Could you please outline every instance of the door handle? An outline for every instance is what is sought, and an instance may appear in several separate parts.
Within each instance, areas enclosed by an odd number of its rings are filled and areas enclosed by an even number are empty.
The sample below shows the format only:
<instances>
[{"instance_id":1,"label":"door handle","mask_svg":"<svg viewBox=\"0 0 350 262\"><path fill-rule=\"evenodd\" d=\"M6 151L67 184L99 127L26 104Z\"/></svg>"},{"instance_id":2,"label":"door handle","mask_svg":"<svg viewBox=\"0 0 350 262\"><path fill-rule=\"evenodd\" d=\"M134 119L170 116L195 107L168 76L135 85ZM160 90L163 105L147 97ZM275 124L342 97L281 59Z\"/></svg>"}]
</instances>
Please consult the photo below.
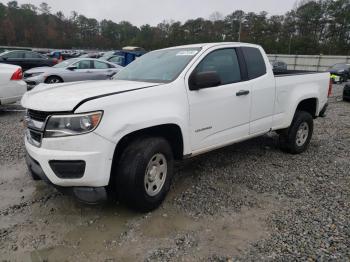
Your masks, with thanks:
<instances>
[{"instance_id":1,"label":"door handle","mask_svg":"<svg viewBox=\"0 0 350 262\"><path fill-rule=\"evenodd\" d=\"M247 90L241 90L235 94L237 95L235 96L245 96L249 94L251 92Z\"/></svg>"}]
</instances>

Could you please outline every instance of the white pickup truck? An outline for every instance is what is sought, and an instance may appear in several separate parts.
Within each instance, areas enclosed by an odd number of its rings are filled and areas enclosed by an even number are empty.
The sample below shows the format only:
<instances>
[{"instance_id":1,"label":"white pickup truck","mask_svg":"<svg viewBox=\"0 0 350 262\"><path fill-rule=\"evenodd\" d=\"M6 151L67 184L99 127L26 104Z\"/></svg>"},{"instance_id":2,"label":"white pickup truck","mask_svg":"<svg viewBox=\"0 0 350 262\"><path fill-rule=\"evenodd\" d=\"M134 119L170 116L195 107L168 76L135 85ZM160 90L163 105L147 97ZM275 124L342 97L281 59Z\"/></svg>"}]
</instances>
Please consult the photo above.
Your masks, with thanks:
<instances>
[{"instance_id":1,"label":"white pickup truck","mask_svg":"<svg viewBox=\"0 0 350 262\"><path fill-rule=\"evenodd\" d=\"M28 155L27 163L34 179L43 179L63 191L71 193L83 202L94 203L106 199L108 192L116 192L121 199L131 206L146 211L151 210L160 205L168 192L173 174L173 161L200 154L274 131L280 135L282 149L293 154L305 151L313 134L313 119L324 114L331 89L329 73L321 73L297 71L275 76L267 56L260 46L241 43L213 43L175 47L151 52L138 59L116 75L114 80L58 84L50 87L38 86L23 97L22 104L27 110L25 143Z\"/></svg>"}]
</instances>

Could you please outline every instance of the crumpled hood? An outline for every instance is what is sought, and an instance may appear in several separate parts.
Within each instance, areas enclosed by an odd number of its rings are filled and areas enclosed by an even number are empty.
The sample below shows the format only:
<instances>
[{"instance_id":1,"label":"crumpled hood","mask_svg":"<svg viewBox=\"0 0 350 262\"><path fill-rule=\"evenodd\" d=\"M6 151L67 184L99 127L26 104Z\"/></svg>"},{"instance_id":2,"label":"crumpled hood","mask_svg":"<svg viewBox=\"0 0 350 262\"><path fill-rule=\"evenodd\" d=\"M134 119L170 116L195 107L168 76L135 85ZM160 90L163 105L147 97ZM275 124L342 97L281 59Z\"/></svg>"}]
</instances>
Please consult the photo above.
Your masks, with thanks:
<instances>
[{"instance_id":1,"label":"crumpled hood","mask_svg":"<svg viewBox=\"0 0 350 262\"><path fill-rule=\"evenodd\" d=\"M125 92L137 90L137 89L160 85L159 83L140 82L119 80L107 80L103 81L85 81L70 83L65 83L52 85L42 84L38 85L32 91L26 92L21 101L22 106L25 108L41 111L54 112L71 111L81 102L88 99L100 96L105 96L111 94L117 94L119 92Z\"/></svg>"}]
</instances>

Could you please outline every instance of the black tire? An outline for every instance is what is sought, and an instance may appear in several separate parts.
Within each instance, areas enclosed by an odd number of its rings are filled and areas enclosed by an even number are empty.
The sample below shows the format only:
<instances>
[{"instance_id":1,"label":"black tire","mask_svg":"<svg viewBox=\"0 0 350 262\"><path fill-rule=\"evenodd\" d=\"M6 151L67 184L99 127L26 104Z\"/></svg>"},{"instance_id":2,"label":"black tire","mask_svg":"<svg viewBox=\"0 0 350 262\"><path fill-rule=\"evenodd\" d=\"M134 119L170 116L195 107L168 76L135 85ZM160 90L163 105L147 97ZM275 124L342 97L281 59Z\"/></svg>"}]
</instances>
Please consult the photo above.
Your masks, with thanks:
<instances>
[{"instance_id":1,"label":"black tire","mask_svg":"<svg viewBox=\"0 0 350 262\"><path fill-rule=\"evenodd\" d=\"M127 146L121 155L117 165L116 183L120 201L125 203L129 206L143 212L147 212L155 209L163 202L170 188L173 174L173 168L174 160L172 150L167 140L160 137L144 137L133 141ZM165 157L167 168L165 175L164 181L162 186L158 187L162 189L155 195L151 197L146 190L146 171L149 164L156 154ZM159 177L164 175L159 173Z\"/></svg>"},{"instance_id":2,"label":"black tire","mask_svg":"<svg viewBox=\"0 0 350 262\"><path fill-rule=\"evenodd\" d=\"M59 77L55 76L51 76L49 77L45 80L46 85L47 84L52 84L61 83L64 81Z\"/></svg>"},{"instance_id":3,"label":"black tire","mask_svg":"<svg viewBox=\"0 0 350 262\"><path fill-rule=\"evenodd\" d=\"M303 111L297 111L292 122L291 126L286 130L280 134L279 138L280 142L280 146L283 151L293 154L299 154L303 152L308 148L313 132L313 118L310 113ZM305 123L309 130L303 129L305 133L307 132L307 137L303 136L303 139L299 140L300 137L297 137L298 131L301 127L305 127ZM303 143L300 142L306 139Z\"/></svg>"}]
</instances>

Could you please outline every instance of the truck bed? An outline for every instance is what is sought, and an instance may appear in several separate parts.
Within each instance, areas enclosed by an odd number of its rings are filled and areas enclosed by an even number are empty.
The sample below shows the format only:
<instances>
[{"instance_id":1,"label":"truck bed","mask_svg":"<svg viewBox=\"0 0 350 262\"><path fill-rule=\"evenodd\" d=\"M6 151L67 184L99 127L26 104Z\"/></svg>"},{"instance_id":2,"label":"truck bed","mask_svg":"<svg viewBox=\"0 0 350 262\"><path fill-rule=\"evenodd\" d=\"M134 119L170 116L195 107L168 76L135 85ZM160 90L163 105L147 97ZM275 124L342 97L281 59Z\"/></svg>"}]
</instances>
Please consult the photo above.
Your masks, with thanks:
<instances>
[{"instance_id":1,"label":"truck bed","mask_svg":"<svg viewBox=\"0 0 350 262\"><path fill-rule=\"evenodd\" d=\"M318 72L295 70L289 70L288 72L275 75L276 92L275 119L276 123L283 123L281 127L290 125L290 121L293 117L295 109L295 105L293 101L297 101L298 105L300 99L317 98L316 111L316 117L327 102L330 77L328 72Z\"/></svg>"},{"instance_id":2,"label":"truck bed","mask_svg":"<svg viewBox=\"0 0 350 262\"><path fill-rule=\"evenodd\" d=\"M288 70L281 72L277 72L273 71L273 73L275 77L279 77L295 75L301 75L310 74L325 73L323 72L314 71L300 70Z\"/></svg>"}]
</instances>

